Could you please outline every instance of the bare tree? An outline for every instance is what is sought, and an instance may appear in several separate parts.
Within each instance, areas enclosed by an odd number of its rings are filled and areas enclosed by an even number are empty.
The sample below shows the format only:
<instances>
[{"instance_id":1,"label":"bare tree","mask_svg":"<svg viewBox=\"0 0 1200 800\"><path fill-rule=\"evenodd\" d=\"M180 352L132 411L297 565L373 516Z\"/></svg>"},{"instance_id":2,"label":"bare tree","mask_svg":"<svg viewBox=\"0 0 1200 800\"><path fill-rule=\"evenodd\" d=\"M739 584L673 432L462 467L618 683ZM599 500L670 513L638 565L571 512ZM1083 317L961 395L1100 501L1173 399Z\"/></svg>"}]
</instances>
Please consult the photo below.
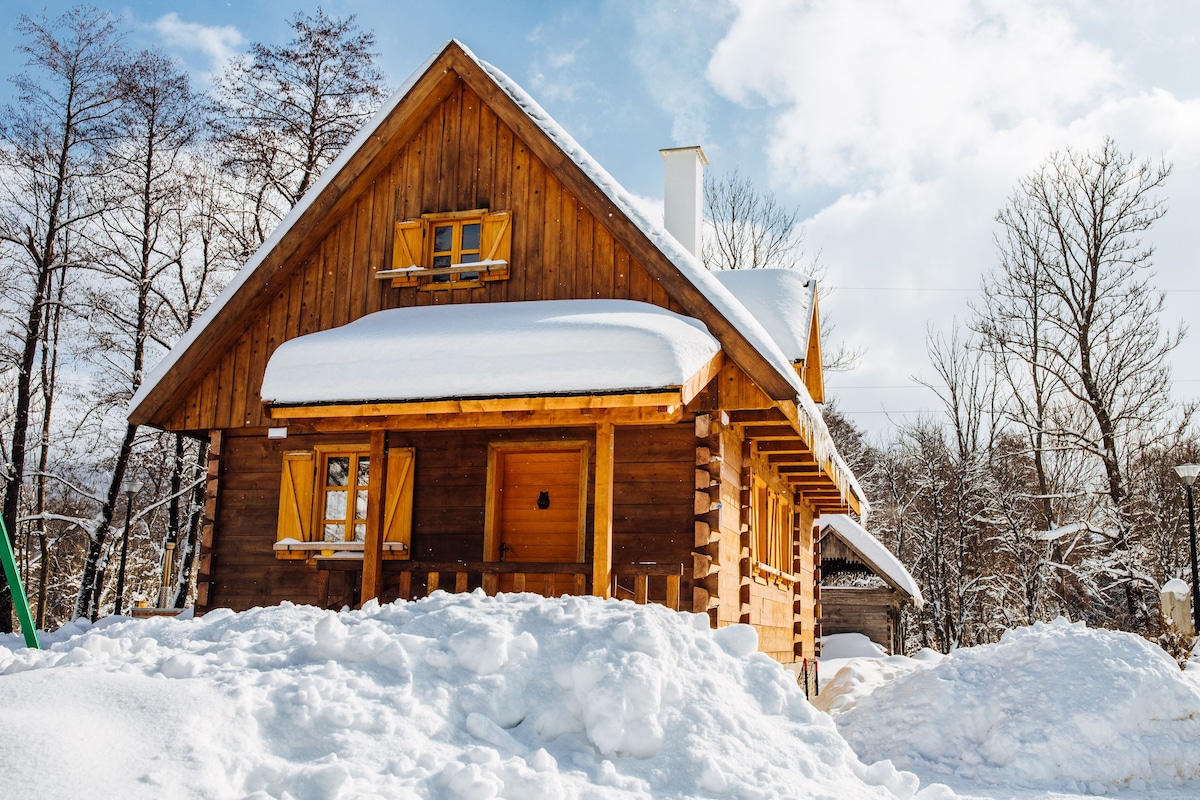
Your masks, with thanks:
<instances>
[{"instance_id":1,"label":"bare tree","mask_svg":"<svg viewBox=\"0 0 1200 800\"><path fill-rule=\"evenodd\" d=\"M53 276L69 266L63 237L99 211L81 185L94 177L100 161L95 155L110 139L115 102L114 70L123 56L116 24L109 14L78 6L57 19L18 17L17 28L25 38L19 49L27 56L27 69L13 79L18 91L18 103L6 109L0 135L0 155L7 178L0 189L0 237L18 250L27 282L20 301L23 315L14 334L19 342L10 454L2 516L10 536L14 535L26 465L27 436L39 345ZM6 585L0 593L0 630L11 630L11 599Z\"/></svg>"},{"instance_id":2,"label":"bare tree","mask_svg":"<svg viewBox=\"0 0 1200 800\"><path fill-rule=\"evenodd\" d=\"M246 231L254 238L246 243L247 252L258 246L283 215L294 206L385 98L384 77L374 63L374 34L360 30L353 15L343 19L328 17L319 6L312 16L299 12L289 21L295 36L284 45L252 44L248 56L233 61L216 88L219 116L216 128L226 154L226 164L240 174L245 207L252 223Z\"/></svg>"},{"instance_id":3,"label":"bare tree","mask_svg":"<svg viewBox=\"0 0 1200 800\"><path fill-rule=\"evenodd\" d=\"M1158 194L1170 173L1170 165L1137 160L1106 138L1098 151L1082 153L1070 150L1052 154L1038 170L1024 178L997 219L1002 226L1000 266L985 280L984 303L976 311L977 325L1004 366L1038 471L1043 515L1049 528L1061 522L1053 500L1091 486L1059 487L1046 468L1047 453L1066 448L1092 459L1105 501L1094 527L1110 540L1105 562L1097 565L1103 577L1101 592L1118 591L1131 625L1149 619L1145 596L1150 588L1139 576L1130 557L1130 483L1126 470L1132 445L1149 443L1146 437L1169 406L1170 371L1164 357L1181 342L1184 328L1165 333L1159 321L1165 298L1152 288L1149 267L1154 248L1141 240L1166 210Z\"/></svg>"},{"instance_id":4,"label":"bare tree","mask_svg":"<svg viewBox=\"0 0 1200 800\"><path fill-rule=\"evenodd\" d=\"M183 260L187 173L184 169L186 152L199 136L202 104L172 60L158 51L144 51L121 68L118 86L122 100L116 119L121 135L108 156L114 164L106 188L109 194L95 239L96 250L103 255L95 267L104 282L93 306L102 366L112 390L100 401L123 406L142 383L147 345L162 311L152 285ZM137 436L137 426L125 424L82 572L76 615L95 614L99 604L101 564Z\"/></svg>"},{"instance_id":5,"label":"bare tree","mask_svg":"<svg viewBox=\"0 0 1200 800\"><path fill-rule=\"evenodd\" d=\"M748 178L735 171L719 178L708 172L704 180L704 198L706 214L706 235L703 242L701 257L706 268L714 270L762 268L766 267L814 270L816 262L805 258L804 233L799 208L784 208L773 192L760 189Z\"/></svg>"}]
</instances>

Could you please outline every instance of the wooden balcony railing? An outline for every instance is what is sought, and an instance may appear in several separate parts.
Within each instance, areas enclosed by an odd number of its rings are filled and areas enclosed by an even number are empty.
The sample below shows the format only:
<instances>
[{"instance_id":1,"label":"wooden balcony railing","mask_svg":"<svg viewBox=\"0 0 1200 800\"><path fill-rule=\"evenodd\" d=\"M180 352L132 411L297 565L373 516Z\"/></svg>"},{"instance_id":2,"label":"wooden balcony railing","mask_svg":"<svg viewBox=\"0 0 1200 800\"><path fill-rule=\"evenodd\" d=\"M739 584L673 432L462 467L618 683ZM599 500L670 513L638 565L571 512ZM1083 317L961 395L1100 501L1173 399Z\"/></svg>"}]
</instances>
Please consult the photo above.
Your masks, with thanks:
<instances>
[{"instance_id":1,"label":"wooden balcony railing","mask_svg":"<svg viewBox=\"0 0 1200 800\"><path fill-rule=\"evenodd\" d=\"M460 594L481 587L489 596L501 591L501 576L511 576L511 584L505 581L504 591L529 591L551 596L558 594L586 595L591 593L591 564L586 562L441 562L389 560L383 562L386 589L395 591L396 598L413 600L439 590ZM678 611L683 565L678 563L613 564L610 594L617 599L630 599L640 604L658 603ZM330 577L333 572L345 575L343 600L353 606L359 602L357 586L361 579L362 560L343 558L318 559L318 589L321 605L330 605ZM570 590L563 590L564 582Z\"/></svg>"}]
</instances>

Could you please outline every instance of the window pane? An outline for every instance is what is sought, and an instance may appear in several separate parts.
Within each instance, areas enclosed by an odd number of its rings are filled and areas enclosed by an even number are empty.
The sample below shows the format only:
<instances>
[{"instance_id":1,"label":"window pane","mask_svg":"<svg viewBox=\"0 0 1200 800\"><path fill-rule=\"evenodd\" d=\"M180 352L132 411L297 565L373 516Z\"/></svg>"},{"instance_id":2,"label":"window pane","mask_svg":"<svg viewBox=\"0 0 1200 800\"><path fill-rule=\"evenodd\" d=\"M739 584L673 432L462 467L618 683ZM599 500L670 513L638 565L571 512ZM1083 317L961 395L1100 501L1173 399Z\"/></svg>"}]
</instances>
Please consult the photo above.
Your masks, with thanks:
<instances>
[{"instance_id":1,"label":"window pane","mask_svg":"<svg viewBox=\"0 0 1200 800\"><path fill-rule=\"evenodd\" d=\"M480 247L480 233L481 225L477 223L463 225L462 230L462 239L461 250L467 251L468 250L477 251Z\"/></svg>"},{"instance_id":2,"label":"window pane","mask_svg":"<svg viewBox=\"0 0 1200 800\"><path fill-rule=\"evenodd\" d=\"M360 524L354 525L354 542L365 542L365 524Z\"/></svg>"},{"instance_id":3,"label":"window pane","mask_svg":"<svg viewBox=\"0 0 1200 800\"><path fill-rule=\"evenodd\" d=\"M466 264L469 263L474 263L480 260L478 252L472 253L463 252L460 257L460 263Z\"/></svg>"},{"instance_id":4,"label":"window pane","mask_svg":"<svg viewBox=\"0 0 1200 800\"><path fill-rule=\"evenodd\" d=\"M345 532L345 525L331 524L325 524L323 531L323 541L332 542L341 542L346 541Z\"/></svg>"},{"instance_id":5,"label":"window pane","mask_svg":"<svg viewBox=\"0 0 1200 800\"><path fill-rule=\"evenodd\" d=\"M348 457L338 457L328 459L327 466L327 477L326 486L346 486L348 481L350 460Z\"/></svg>"},{"instance_id":6,"label":"window pane","mask_svg":"<svg viewBox=\"0 0 1200 800\"><path fill-rule=\"evenodd\" d=\"M368 493L366 489L357 491L356 502L355 519L361 520L366 519L367 503L367 497Z\"/></svg>"},{"instance_id":7,"label":"window pane","mask_svg":"<svg viewBox=\"0 0 1200 800\"><path fill-rule=\"evenodd\" d=\"M329 520L343 520L346 518L347 500L347 492L338 490L340 491L330 491L326 493L326 499L324 515L324 519Z\"/></svg>"},{"instance_id":8,"label":"window pane","mask_svg":"<svg viewBox=\"0 0 1200 800\"><path fill-rule=\"evenodd\" d=\"M358 466L357 485L361 486L365 486L369 485L369 458L365 456L358 456Z\"/></svg>"},{"instance_id":9,"label":"window pane","mask_svg":"<svg viewBox=\"0 0 1200 800\"><path fill-rule=\"evenodd\" d=\"M434 253L452 251L453 235L453 226L448 225L444 226L436 226L434 232Z\"/></svg>"}]
</instances>

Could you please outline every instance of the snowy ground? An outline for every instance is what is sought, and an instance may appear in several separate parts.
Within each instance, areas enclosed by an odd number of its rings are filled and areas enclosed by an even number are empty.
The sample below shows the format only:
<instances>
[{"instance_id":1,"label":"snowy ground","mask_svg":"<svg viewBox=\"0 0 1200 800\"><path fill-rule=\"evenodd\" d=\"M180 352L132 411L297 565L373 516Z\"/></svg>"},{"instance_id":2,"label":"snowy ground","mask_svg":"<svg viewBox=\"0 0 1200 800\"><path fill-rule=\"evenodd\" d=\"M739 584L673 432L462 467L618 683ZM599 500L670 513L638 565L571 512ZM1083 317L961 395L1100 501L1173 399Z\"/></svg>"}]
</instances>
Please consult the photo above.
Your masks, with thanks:
<instances>
[{"instance_id":1,"label":"snowy ground","mask_svg":"<svg viewBox=\"0 0 1200 800\"><path fill-rule=\"evenodd\" d=\"M1070 626L1040 626L1016 632L996 646L961 651L942 660L857 659L830 683L820 702L837 701L830 715L811 706L790 674L757 652L752 630L741 625L712 633L702 618L624 602L436 593L432 598L336 614L292 605L185 620L117 618L47 634L45 652L26 651L17 637L0 637L0 793L3 797L252 798L700 798L1061 798L1101 792L1136 799L1200 797L1200 682L1135 637Z\"/></svg>"}]
</instances>

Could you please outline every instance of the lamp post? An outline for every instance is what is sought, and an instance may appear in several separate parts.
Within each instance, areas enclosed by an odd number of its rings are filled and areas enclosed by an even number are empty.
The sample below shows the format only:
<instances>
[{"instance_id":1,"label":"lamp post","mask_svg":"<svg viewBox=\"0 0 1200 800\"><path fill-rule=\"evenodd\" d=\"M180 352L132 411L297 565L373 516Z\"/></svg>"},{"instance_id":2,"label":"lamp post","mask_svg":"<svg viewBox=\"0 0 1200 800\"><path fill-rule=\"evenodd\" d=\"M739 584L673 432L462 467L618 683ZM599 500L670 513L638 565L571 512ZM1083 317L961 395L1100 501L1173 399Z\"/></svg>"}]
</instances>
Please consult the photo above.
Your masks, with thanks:
<instances>
[{"instance_id":1,"label":"lamp post","mask_svg":"<svg viewBox=\"0 0 1200 800\"><path fill-rule=\"evenodd\" d=\"M143 482L136 480L125 479L121 485L121 490L126 496L127 500L126 519L122 539L122 543L119 563L114 615L119 615L122 609L124 589L129 532L131 519L131 506L133 496L139 492L143 486Z\"/></svg>"},{"instance_id":2,"label":"lamp post","mask_svg":"<svg viewBox=\"0 0 1200 800\"><path fill-rule=\"evenodd\" d=\"M1174 468L1186 492L1189 521L1189 532L1191 579L1192 611L1193 623L1196 630L1200 633L1200 576L1198 576L1196 527L1193 497L1193 486L1200 475L1200 464L1184 464Z\"/></svg>"}]
</instances>

